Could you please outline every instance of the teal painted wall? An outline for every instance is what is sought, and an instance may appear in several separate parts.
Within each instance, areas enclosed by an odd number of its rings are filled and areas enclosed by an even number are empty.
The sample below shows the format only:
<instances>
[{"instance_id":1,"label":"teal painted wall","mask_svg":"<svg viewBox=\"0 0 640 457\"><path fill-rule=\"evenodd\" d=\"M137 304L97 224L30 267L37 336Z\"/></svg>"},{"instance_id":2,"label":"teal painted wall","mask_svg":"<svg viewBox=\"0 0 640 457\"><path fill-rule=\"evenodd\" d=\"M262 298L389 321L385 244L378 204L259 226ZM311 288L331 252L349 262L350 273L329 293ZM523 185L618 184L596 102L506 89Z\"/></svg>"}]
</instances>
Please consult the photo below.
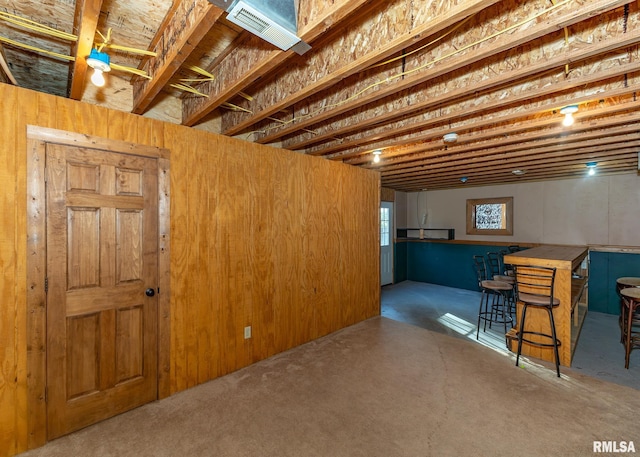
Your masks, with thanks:
<instances>
[{"instance_id":1,"label":"teal painted wall","mask_svg":"<svg viewBox=\"0 0 640 457\"><path fill-rule=\"evenodd\" d=\"M400 282L406 280L425 282L470 290L478 291L476 274L472 262L473 255L484 255L488 252L504 250L506 246L437 243L431 242L413 242L401 241L394 244L394 282Z\"/></svg>"},{"instance_id":2,"label":"teal painted wall","mask_svg":"<svg viewBox=\"0 0 640 457\"><path fill-rule=\"evenodd\" d=\"M611 314L619 314L620 310L620 305L619 298L616 292L616 278L628 276L635 277L640 277L640 254L612 252L604 252L590 251L589 298L589 310Z\"/></svg>"},{"instance_id":3,"label":"teal painted wall","mask_svg":"<svg viewBox=\"0 0 640 457\"><path fill-rule=\"evenodd\" d=\"M394 245L394 283L401 282L407 280L407 242L395 243Z\"/></svg>"},{"instance_id":4,"label":"teal painted wall","mask_svg":"<svg viewBox=\"0 0 640 457\"><path fill-rule=\"evenodd\" d=\"M407 242L407 279L415 281L426 282L464 289L478 291L478 286L476 273L473 267L472 259L473 255L484 255L488 252L504 250L506 246L497 246L462 244Z\"/></svg>"},{"instance_id":5,"label":"teal painted wall","mask_svg":"<svg viewBox=\"0 0 640 457\"><path fill-rule=\"evenodd\" d=\"M402 241L395 244L396 261L395 270L395 282L406 280L425 282L469 290L478 290L476 277L472 262L473 255L486 255L487 252L504 250L506 246L500 246L427 242L412 242ZM619 299L614 289L617 277L630 276L640 277L640 254L626 253L615 253L590 251L589 280L589 310L610 314L619 314Z\"/></svg>"}]
</instances>

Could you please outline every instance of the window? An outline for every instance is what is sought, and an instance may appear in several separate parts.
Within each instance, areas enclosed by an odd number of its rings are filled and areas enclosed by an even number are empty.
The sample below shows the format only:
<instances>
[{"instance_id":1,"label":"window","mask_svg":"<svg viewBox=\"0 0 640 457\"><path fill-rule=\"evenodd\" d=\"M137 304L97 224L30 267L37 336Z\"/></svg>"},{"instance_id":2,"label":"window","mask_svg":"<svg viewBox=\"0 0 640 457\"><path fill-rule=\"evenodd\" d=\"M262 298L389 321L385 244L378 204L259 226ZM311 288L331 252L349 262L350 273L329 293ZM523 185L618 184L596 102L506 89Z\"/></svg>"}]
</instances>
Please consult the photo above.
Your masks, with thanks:
<instances>
[{"instance_id":1,"label":"window","mask_svg":"<svg viewBox=\"0 0 640 457\"><path fill-rule=\"evenodd\" d=\"M467 217L467 234L484 235L513 235L513 224L512 220L513 210L513 197L503 197L499 198L475 199L468 199L466 207Z\"/></svg>"},{"instance_id":2,"label":"window","mask_svg":"<svg viewBox=\"0 0 640 457\"><path fill-rule=\"evenodd\" d=\"M380 244L382 247L390 245L390 215L389 208L380 208Z\"/></svg>"}]
</instances>

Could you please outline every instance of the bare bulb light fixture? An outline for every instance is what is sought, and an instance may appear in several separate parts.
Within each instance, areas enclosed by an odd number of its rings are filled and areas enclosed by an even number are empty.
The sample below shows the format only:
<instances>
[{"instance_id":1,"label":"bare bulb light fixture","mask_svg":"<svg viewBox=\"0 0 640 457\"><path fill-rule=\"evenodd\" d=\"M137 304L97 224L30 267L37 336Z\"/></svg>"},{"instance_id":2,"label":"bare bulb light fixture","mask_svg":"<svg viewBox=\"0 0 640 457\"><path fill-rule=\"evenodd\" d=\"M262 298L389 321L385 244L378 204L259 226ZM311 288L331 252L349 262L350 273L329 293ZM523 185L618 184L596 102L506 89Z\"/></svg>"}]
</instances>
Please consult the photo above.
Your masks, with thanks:
<instances>
[{"instance_id":1,"label":"bare bulb light fixture","mask_svg":"<svg viewBox=\"0 0 640 457\"><path fill-rule=\"evenodd\" d=\"M563 107L559 112L565 116L562 122L563 126L568 127L572 125L573 125L574 121L573 114L578 111L578 105L571 105Z\"/></svg>"},{"instance_id":2,"label":"bare bulb light fixture","mask_svg":"<svg viewBox=\"0 0 640 457\"><path fill-rule=\"evenodd\" d=\"M105 84L105 80L103 74L104 72L108 72L111 70L110 63L110 59L108 54L101 52L96 49L92 49L88 58L87 59L87 65L94 69L94 73L91 77L91 80L94 85L98 87L103 87Z\"/></svg>"},{"instance_id":3,"label":"bare bulb light fixture","mask_svg":"<svg viewBox=\"0 0 640 457\"><path fill-rule=\"evenodd\" d=\"M380 161L381 150L375 150L371 153L374 155L373 162L375 163L379 163Z\"/></svg>"},{"instance_id":4,"label":"bare bulb light fixture","mask_svg":"<svg viewBox=\"0 0 640 457\"><path fill-rule=\"evenodd\" d=\"M458 134L454 132L450 132L452 133L448 133L443 136L443 141L446 143L452 143L456 142L458 138Z\"/></svg>"},{"instance_id":5,"label":"bare bulb light fixture","mask_svg":"<svg viewBox=\"0 0 640 457\"><path fill-rule=\"evenodd\" d=\"M588 169L588 175L591 176L595 175L597 164L597 162L589 162L585 164Z\"/></svg>"}]
</instances>

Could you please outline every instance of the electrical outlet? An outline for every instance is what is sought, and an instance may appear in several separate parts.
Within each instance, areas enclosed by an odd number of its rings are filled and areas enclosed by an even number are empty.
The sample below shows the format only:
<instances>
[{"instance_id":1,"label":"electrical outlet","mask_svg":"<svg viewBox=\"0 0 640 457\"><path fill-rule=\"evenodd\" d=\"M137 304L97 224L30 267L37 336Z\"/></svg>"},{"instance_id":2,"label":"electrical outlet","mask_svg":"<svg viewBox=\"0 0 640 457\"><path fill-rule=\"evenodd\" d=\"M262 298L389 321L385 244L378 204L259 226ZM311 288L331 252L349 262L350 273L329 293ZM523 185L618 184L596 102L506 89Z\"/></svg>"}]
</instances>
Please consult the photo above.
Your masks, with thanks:
<instances>
[{"instance_id":1,"label":"electrical outlet","mask_svg":"<svg viewBox=\"0 0 640 457\"><path fill-rule=\"evenodd\" d=\"M252 330L251 326L246 326L244 329L244 338L247 339L251 338L252 334Z\"/></svg>"}]
</instances>

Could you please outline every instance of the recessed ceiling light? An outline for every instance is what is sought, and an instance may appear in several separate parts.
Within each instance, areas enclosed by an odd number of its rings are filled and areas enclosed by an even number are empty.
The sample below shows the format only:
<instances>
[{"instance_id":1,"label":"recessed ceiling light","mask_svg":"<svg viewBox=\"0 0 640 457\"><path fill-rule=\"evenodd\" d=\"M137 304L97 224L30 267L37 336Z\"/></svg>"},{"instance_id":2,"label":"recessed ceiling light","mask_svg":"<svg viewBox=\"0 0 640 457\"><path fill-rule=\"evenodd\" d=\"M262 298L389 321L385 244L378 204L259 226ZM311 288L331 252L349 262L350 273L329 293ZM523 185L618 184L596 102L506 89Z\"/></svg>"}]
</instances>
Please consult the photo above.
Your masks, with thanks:
<instances>
[{"instance_id":1,"label":"recessed ceiling light","mask_svg":"<svg viewBox=\"0 0 640 457\"><path fill-rule=\"evenodd\" d=\"M513 170L512 173L513 174L517 176L520 176L526 174L526 171L519 169L515 169L517 170Z\"/></svg>"}]
</instances>

